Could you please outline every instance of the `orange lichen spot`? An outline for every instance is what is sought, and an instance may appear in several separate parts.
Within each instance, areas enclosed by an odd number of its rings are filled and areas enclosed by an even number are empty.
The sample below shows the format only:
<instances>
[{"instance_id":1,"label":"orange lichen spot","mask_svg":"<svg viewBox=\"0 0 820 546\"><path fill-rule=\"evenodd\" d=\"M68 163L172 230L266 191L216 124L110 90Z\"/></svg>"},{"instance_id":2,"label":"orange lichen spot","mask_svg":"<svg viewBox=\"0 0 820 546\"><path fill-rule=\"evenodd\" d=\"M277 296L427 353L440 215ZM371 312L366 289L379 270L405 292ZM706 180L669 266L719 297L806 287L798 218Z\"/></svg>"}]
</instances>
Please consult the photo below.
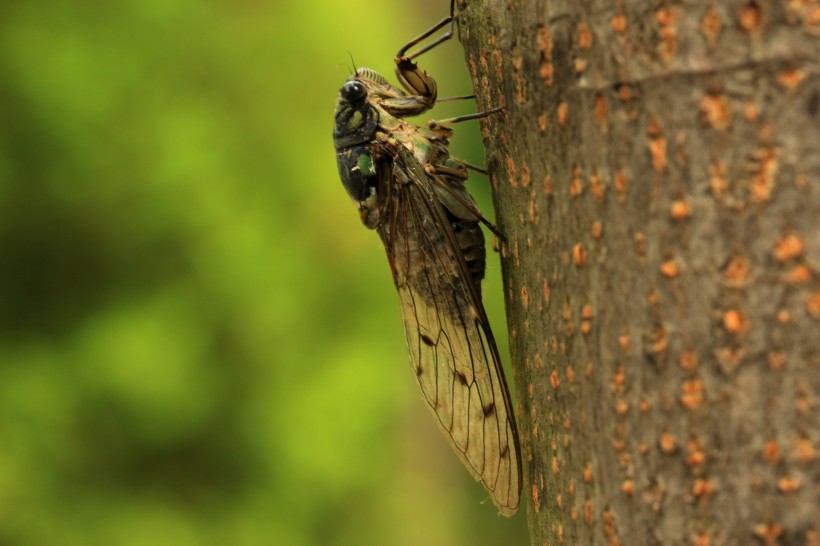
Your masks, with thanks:
<instances>
[{"instance_id":1,"label":"orange lichen spot","mask_svg":"<svg viewBox=\"0 0 820 546\"><path fill-rule=\"evenodd\" d=\"M738 14L738 18L741 28L749 32L754 31L759 29L762 23L762 11L759 5L755 1L751 1L741 8Z\"/></svg>"},{"instance_id":2,"label":"orange lichen spot","mask_svg":"<svg viewBox=\"0 0 820 546\"><path fill-rule=\"evenodd\" d=\"M550 301L550 288L547 279L543 279L543 295L545 304L549 305Z\"/></svg>"},{"instance_id":3,"label":"orange lichen spot","mask_svg":"<svg viewBox=\"0 0 820 546\"><path fill-rule=\"evenodd\" d=\"M591 500L584 501L584 521L588 526L592 526L594 519L593 504Z\"/></svg>"},{"instance_id":4,"label":"orange lichen spot","mask_svg":"<svg viewBox=\"0 0 820 546\"><path fill-rule=\"evenodd\" d=\"M721 23L719 15L713 6L709 6L704 14L701 24L701 31L706 38L710 46L714 46L714 45L721 30Z\"/></svg>"},{"instance_id":5,"label":"orange lichen spot","mask_svg":"<svg viewBox=\"0 0 820 546\"><path fill-rule=\"evenodd\" d=\"M622 36L624 34L627 28L628 19L622 14L618 14L611 19L611 25L614 31Z\"/></svg>"},{"instance_id":6,"label":"orange lichen spot","mask_svg":"<svg viewBox=\"0 0 820 546\"><path fill-rule=\"evenodd\" d=\"M663 262L660 266L660 270L663 275L668 278L673 278L679 275L679 268L674 259Z\"/></svg>"},{"instance_id":7,"label":"orange lichen spot","mask_svg":"<svg viewBox=\"0 0 820 546\"><path fill-rule=\"evenodd\" d=\"M758 117L758 111L756 106L754 102L750 99L744 102L744 117L747 121L752 122L756 121Z\"/></svg>"},{"instance_id":8,"label":"orange lichen spot","mask_svg":"<svg viewBox=\"0 0 820 546\"><path fill-rule=\"evenodd\" d=\"M536 193L534 190L530 195L527 204L527 210L529 218L531 222L535 222L538 215L539 209L538 204L536 198ZM531 246L531 240L528 236L528 246Z\"/></svg>"},{"instance_id":9,"label":"orange lichen spot","mask_svg":"<svg viewBox=\"0 0 820 546\"><path fill-rule=\"evenodd\" d=\"M552 457L551 462L551 468L552 472L555 476L559 474L559 465L557 457Z\"/></svg>"},{"instance_id":10,"label":"orange lichen spot","mask_svg":"<svg viewBox=\"0 0 820 546\"><path fill-rule=\"evenodd\" d=\"M704 452L696 448L690 452L685 461L687 465L694 467L703 465L706 461L706 457Z\"/></svg>"},{"instance_id":11,"label":"orange lichen spot","mask_svg":"<svg viewBox=\"0 0 820 546\"><path fill-rule=\"evenodd\" d=\"M580 329L582 334L585 335L589 334L591 330L591 324L589 320L582 320L581 323Z\"/></svg>"},{"instance_id":12,"label":"orange lichen spot","mask_svg":"<svg viewBox=\"0 0 820 546\"><path fill-rule=\"evenodd\" d=\"M492 90L489 82L489 78L485 75L481 77L481 86L484 92L488 95L492 93Z\"/></svg>"},{"instance_id":13,"label":"orange lichen spot","mask_svg":"<svg viewBox=\"0 0 820 546\"><path fill-rule=\"evenodd\" d=\"M779 165L777 154L774 148L765 148L755 152L755 158L757 165L751 181L750 194L752 202L757 203L762 203L769 200L774 186L775 178Z\"/></svg>"},{"instance_id":14,"label":"orange lichen spot","mask_svg":"<svg viewBox=\"0 0 820 546\"><path fill-rule=\"evenodd\" d=\"M630 338L628 333L624 333L619 336L618 341L620 347L623 353L627 353L629 349L630 345Z\"/></svg>"},{"instance_id":15,"label":"orange lichen spot","mask_svg":"<svg viewBox=\"0 0 820 546\"><path fill-rule=\"evenodd\" d=\"M681 355L679 363L682 369L686 371L695 371L698 367L698 358L697 354L691 351L686 351Z\"/></svg>"},{"instance_id":16,"label":"orange lichen spot","mask_svg":"<svg viewBox=\"0 0 820 546\"><path fill-rule=\"evenodd\" d=\"M598 93L596 97L595 106L595 115L598 122L602 125L606 123L608 110L607 105L606 98L603 93Z\"/></svg>"},{"instance_id":17,"label":"orange lichen spot","mask_svg":"<svg viewBox=\"0 0 820 546\"><path fill-rule=\"evenodd\" d=\"M662 136L660 128L656 120L652 119L648 129L649 140L648 147L651 157L653 169L660 173L665 171L667 163L667 144L666 139Z\"/></svg>"},{"instance_id":18,"label":"orange lichen spot","mask_svg":"<svg viewBox=\"0 0 820 546\"><path fill-rule=\"evenodd\" d=\"M593 315L591 307L589 304L585 304L582 308L581 314L582 318L587 319L592 319Z\"/></svg>"},{"instance_id":19,"label":"orange lichen spot","mask_svg":"<svg viewBox=\"0 0 820 546\"><path fill-rule=\"evenodd\" d=\"M674 436L670 433L663 433L659 439L659 446L662 452L667 455L670 455L676 452L678 446L677 441Z\"/></svg>"},{"instance_id":20,"label":"orange lichen spot","mask_svg":"<svg viewBox=\"0 0 820 546\"><path fill-rule=\"evenodd\" d=\"M677 31L675 24L679 14L679 10L675 8L669 8L665 7L660 9L656 12L656 20L660 26L659 35L662 40L660 47L660 56L665 61L669 61L674 55L677 50Z\"/></svg>"},{"instance_id":21,"label":"orange lichen spot","mask_svg":"<svg viewBox=\"0 0 820 546\"><path fill-rule=\"evenodd\" d=\"M805 306L808 312L813 318L820 318L820 292L814 292L807 297Z\"/></svg>"},{"instance_id":22,"label":"orange lichen spot","mask_svg":"<svg viewBox=\"0 0 820 546\"><path fill-rule=\"evenodd\" d=\"M742 256L734 256L723 271L723 277L727 284L737 287L745 285L748 279L750 266L746 258Z\"/></svg>"},{"instance_id":23,"label":"orange lichen spot","mask_svg":"<svg viewBox=\"0 0 820 546\"><path fill-rule=\"evenodd\" d=\"M541 133L545 133L548 127L548 117L546 113L542 113L542 114L538 116L537 121L539 130Z\"/></svg>"},{"instance_id":24,"label":"orange lichen spot","mask_svg":"<svg viewBox=\"0 0 820 546\"><path fill-rule=\"evenodd\" d=\"M582 179L583 171L584 170L577 166L573 168L572 176L570 181L569 190L571 196L576 197L580 196L583 192L583 183Z\"/></svg>"},{"instance_id":25,"label":"orange lichen spot","mask_svg":"<svg viewBox=\"0 0 820 546\"><path fill-rule=\"evenodd\" d=\"M778 312L776 317L779 323L784 324L788 324L791 320L791 314L787 309L782 309L778 311Z\"/></svg>"},{"instance_id":26,"label":"orange lichen spot","mask_svg":"<svg viewBox=\"0 0 820 546\"><path fill-rule=\"evenodd\" d=\"M649 447L646 443L642 442L638 444L638 448L639 452L641 455L645 455L649 452Z\"/></svg>"},{"instance_id":27,"label":"orange lichen spot","mask_svg":"<svg viewBox=\"0 0 820 546\"><path fill-rule=\"evenodd\" d=\"M586 21L580 21L578 25L578 44L580 48L586 50L591 48L592 42L592 34Z\"/></svg>"},{"instance_id":28,"label":"orange lichen spot","mask_svg":"<svg viewBox=\"0 0 820 546\"><path fill-rule=\"evenodd\" d=\"M729 333L738 334L749 329L749 322L745 315L738 310L733 309L725 312L723 316L723 326Z\"/></svg>"},{"instance_id":29,"label":"orange lichen spot","mask_svg":"<svg viewBox=\"0 0 820 546\"><path fill-rule=\"evenodd\" d=\"M649 141L649 152L652 156L652 168L661 173L666 169L666 139L662 137L654 138Z\"/></svg>"},{"instance_id":30,"label":"orange lichen spot","mask_svg":"<svg viewBox=\"0 0 820 546\"><path fill-rule=\"evenodd\" d=\"M650 410L652 406L652 405L648 400L644 399L640 401L639 405L639 409L640 413L645 414L647 414Z\"/></svg>"},{"instance_id":31,"label":"orange lichen spot","mask_svg":"<svg viewBox=\"0 0 820 546\"><path fill-rule=\"evenodd\" d=\"M711 538L706 534L701 532L696 534L693 541L693 546L711 546Z\"/></svg>"},{"instance_id":32,"label":"orange lichen spot","mask_svg":"<svg viewBox=\"0 0 820 546\"><path fill-rule=\"evenodd\" d=\"M553 77L554 69L551 61L552 41L552 37L548 28L543 23L538 25L537 36L537 44L540 51L539 69L539 73L546 85L551 86L553 83Z\"/></svg>"},{"instance_id":33,"label":"orange lichen spot","mask_svg":"<svg viewBox=\"0 0 820 546\"><path fill-rule=\"evenodd\" d=\"M660 296L658 290L654 289L650 289L646 296L646 301L651 305L657 305L660 301Z\"/></svg>"},{"instance_id":34,"label":"orange lichen spot","mask_svg":"<svg viewBox=\"0 0 820 546\"><path fill-rule=\"evenodd\" d=\"M769 523L767 524L761 523L754 526L754 531L755 536L762 540L766 546L774 546L778 544L778 539L784 533L784 528L779 523Z\"/></svg>"},{"instance_id":35,"label":"orange lichen spot","mask_svg":"<svg viewBox=\"0 0 820 546\"><path fill-rule=\"evenodd\" d=\"M667 330L661 327L657 329L650 333L650 337L651 345L653 352L657 354L663 353L667 349L668 343L668 335Z\"/></svg>"},{"instance_id":36,"label":"orange lichen spot","mask_svg":"<svg viewBox=\"0 0 820 546\"><path fill-rule=\"evenodd\" d=\"M803 240L799 235L791 233L783 236L777 243L774 250L774 255L777 260L781 262L785 262L802 254L804 250L804 245Z\"/></svg>"},{"instance_id":37,"label":"orange lichen spot","mask_svg":"<svg viewBox=\"0 0 820 546\"><path fill-rule=\"evenodd\" d=\"M534 397L534 386L532 383L528 383L527 391L531 399L532 398Z\"/></svg>"},{"instance_id":38,"label":"orange lichen spot","mask_svg":"<svg viewBox=\"0 0 820 546\"><path fill-rule=\"evenodd\" d=\"M551 86L553 82L553 74L554 70L551 62L541 62L539 69L539 74L544 81L546 85Z\"/></svg>"},{"instance_id":39,"label":"orange lichen spot","mask_svg":"<svg viewBox=\"0 0 820 546\"><path fill-rule=\"evenodd\" d=\"M522 286L521 289L521 300L522 304L525 309L528 309L529 300L528 295L528 291L526 287L527 286Z\"/></svg>"},{"instance_id":40,"label":"orange lichen spot","mask_svg":"<svg viewBox=\"0 0 820 546\"><path fill-rule=\"evenodd\" d=\"M634 484L633 480L629 479L628 479L623 482L622 486L622 490L626 495L630 497L633 495L634 491Z\"/></svg>"},{"instance_id":41,"label":"orange lichen spot","mask_svg":"<svg viewBox=\"0 0 820 546\"><path fill-rule=\"evenodd\" d=\"M681 404L688 410L693 410L700 406L703 401L703 385L701 381L694 379L696 380L684 381L681 388L682 393L680 399Z\"/></svg>"},{"instance_id":42,"label":"orange lichen spot","mask_svg":"<svg viewBox=\"0 0 820 546\"><path fill-rule=\"evenodd\" d=\"M607 509L603 513L604 531L607 536L611 536L616 532L616 528L614 515L611 510Z\"/></svg>"},{"instance_id":43,"label":"orange lichen spot","mask_svg":"<svg viewBox=\"0 0 820 546\"><path fill-rule=\"evenodd\" d=\"M549 196L553 194L554 188L552 180L549 175L545 175L542 179L542 189L545 195Z\"/></svg>"},{"instance_id":44,"label":"orange lichen spot","mask_svg":"<svg viewBox=\"0 0 820 546\"><path fill-rule=\"evenodd\" d=\"M567 101L561 101L557 108L557 120L560 126L564 126L567 120L568 112L569 107Z\"/></svg>"},{"instance_id":45,"label":"orange lichen spot","mask_svg":"<svg viewBox=\"0 0 820 546\"><path fill-rule=\"evenodd\" d=\"M798 459L803 462L809 462L813 461L815 457L814 453L814 449L810 440L805 438L800 438L802 439L798 439L796 448L797 454Z\"/></svg>"},{"instance_id":46,"label":"orange lichen spot","mask_svg":"<svg viewBox=\"0 0 820 546\"><path fill-rule=\"evenodd\" d=\"M516 177L516 166L514 160L509 155L506 159L508 178L510 186L516 189L518 188L518 183Z\"/></svg>"},{"instance_id":47,"label":"orange lichen spot","mask_svg":"<svg viewBox=\"0 0 820 546\"><path fill-rule=\"evenodd\" d=\"M587 65L587 61L583 59L575 59L574 64L576 72L579 74L583 73Z\"/></svg>"},{"instance_id":48,"label":"orange lichen spot","mask_svg":"<svg viewBox=\"0 0 820 546\"><path fill-rule=\"evenodd\" d=\"M806 72L798 69L788 69L778 73L776 79L779 85L787 89L793 89L799 86L806 77Z\"/></svg>"},{"instance_id":49,"label":"orange lichen spot","mask_svg":"<svg viewBox=\"0 0 820 546\"><path fill-rule=\"evenodd\" d=\"M642 232L636 232L633 237L636 251L639 255L646 255L646 235Z\"/></svg>"},{"instance_id":50,"label":"orange lichen spot","mask_svg":"<svg viewBox=\"0 0 820 546\"><path fill-rule=\"evenodd\" d=\"M593 173L590 177L590 185L592 189L592 193L595 198L599 200L603 199L605 188L602 182L601 178L597 172L593 172Z\"/></svg>"},{"instance_id":51,"label":"orange lichen spot","mask_svg":"<svg viewBox=\"0 0 820 546\"><path fill-rule=\"evenodd\" d=\"M739 365L746 354L745 350L741 348L724 347L717 350L715 354L721 367L725 372L730 373L734 371Z\"/></svg>"},{"instance_id":52,"label":"orange lichen spot","mask_svg":"<svg viewBox=\"0 0 820 546\"><path fill-rule=\"evenodd\" d=\"M530 187L531 179L528 167L526 165L522 165L521 170L521 185L525 188Z\"/></svg>"},{"instance_id":53,"label":"orange lichen spot","mask_svg":"<svg viewBox=\"0 0 820 546\"><path fill-rule=\"evenodd\" d=\"M725 197L728 191L728 181L726 177L726 170L724 165L719 162L714 162L709 165L710 185L713 195L717 198L721 198Z\"/></svg>"},{"instance_id":54,"label":"orange lichen spot","mask_svg":"<svg viewBox=\"0 0 820 546\"><path fill-rule=\"evenodd\" d=\"M670 215L673 220L680 221L691 217L692 213L692 207L686 200L674 200L670 207Z\"/></svg>"},{"instance_id":55,"label":"orange lichen spot","mask_svg":"<svg viewBox=\"0 0 820 546\"><path fill-rule=\"evenodd\" d=\"M616 413L619 415L623 416L628 412L629 406L628 404L625 400L621 399L617 401L616 406Z\"/></svg>"},{"instance_id":56,"label":"orange lichen spot","mask_svg":"<svg viewBox=\"0 0 820 546\"><path fill-rule=\"evenodd\" d=\"M620 196L624 196L627 190L628 184L628 180L626 172L621 168L616 174L613 185L616 191Z\"/></svg>"},{"instance_id":57,"label":"orange lichen spot","mask_svg":"<svg viewBox=\"0 0 820 546\"><path fill-rule=\"evenodd\" d=\"M805 15L804 26L808 29L813 29L820 26L820 6L806 7L810 11ZM814 543L812 546L816 546Z\"/></svg>"},{"instance_id":58,"label":"orange lichen spot","mask_svg":"<svg viewBox=\"0 0 820 546\"><path fill-rule=\"evenodd\" d=\"M632 99L631 88L625 84L620 84L618 91L619 97L622 102L627 102Z\"/></svg>"},{"instance_id":59,"label":"orange lichen spot","mask_svg":"<svg viewBox=\"0 0 820 546\"><path fill-rule=\"evenodd\" d=\"M691 491L694 496L699 498L702 497L707 497L711 496L714 491L714 485L711 479L707 478L698 478L694 480Z\"/></svg>"},{"instance_id":60,"label":"orange lichen spot","mask_svg":"<svg viewBox=\"0 0 820 546\"><path fill-rule=\"evenodd\" d=\"M771 462L775 462L780 460L780 450L779 446L775 440L770 440L764 444L762 449L761 456L764 460Z\"/></svg>"},{"instance_id":61,"label":"orange lichen spot","mask_svg":"<svg viewBox=\"0 0 820 546\"><path fill-rule=\"evenodd\" d=\"M626 378L625 369L621 366L615 369L615 373L612 378L611 385L612 391L616 393L623 392L625 384Z\"/></svg>"},{"instance_id":62,"label":"orange lichen spot","mask_svg":"<svg viewBox=\"0 0 820 546\"><path fill-rule=\"evenodd\" d=\"M620 452L624 450L625 446L625 443L621 440L614 440L613 443L613 448L616 452Z\"/></svg>"},{"instance_id":63,"label":"orange lichen spot","mask_svg":"<svg viewBox=\"0 0 820 546\"><path fill-rule=\"evenodd\" d=\"M781 478L777 483L778 490L784 493L792 493L798 490L801 486L801 482L799 478L791 476Z\"/></svg>"},{"instance_id":64,"label":"orange lichen spot","mask_svg":"<svg viewBox=\"0 0 820 546\"><path fill-rule=\"evenodd\" d=\"M721 95L716 92L709 92L701 97L700 104L700 110L704 120L711 127L720 131L724 131L729 127L731 118L728 99L723 95Z\"/></svg>"},{"instance_id":65,"label":"orange lichen spot","mask_svg":"<svg viewBox=\"0 0 820 546\"><path fill-rule=\"evenodd\" d=\"M562 496L561 494L557 494L555 498L555 502L557 507L560 509L564 508L563 507L563 501Z\"/></svg>"},{"instance_id":66,"label":"orange lichen spot","mask_svg":"<svg viewBox=\"0 0 820 546\"><path fill-rule=\"evenodd\" d=\"M560 382L558 374L554 369L550 374L550 383L553 389L557 389L560 385Z\"/></svg>"},{"instance_id":67,"label":"orange lichen spot","mask_svg":"<svg viewBox=\"0 0 820 546\"><path fill-rule=\"evenodd\" d=\"M574 381L574 368L570 365L568 365L566 369L566 377L568 382L571 383Z\"/></svg>"},{"instance_id":68,"label":"orange lichen spot","mask_svg":"<svg viewBox=\"0 0 820 546\"><path fill-rule=\"evenodd\" d=\"M501 53L498 49L494 47L491 56L493 61L493 65L495 70L496 77L499 81L503 76L503 59ZM515 67L515 58L513 61L514 68L520 69L521 64L519 63L518 67ZM519 53L519 59L520 57L520 51ZM492 45L495 46L495 44Z\"/></svg>"},{"instance_id":69,"label":"orange lichen spot","mask_svg":"<svg viewBox=\"0 0 820 546\"><path fill-rule=\"evenodd\" d=\"M804 284L811 280L812 276L811 270L805 265L797 265L789 271L784 274L781 278L786 282L792 284Z\"/></svg>"},{"instance_id":70,"label":"orange lichen spot","mask_svg":"<svg viewBox=\"0 0 820 546\"><path fill-rule=\"evenodd\" d=\"M801 381L798 384L797 393L797 397L795 401L795 409L801 414L807 414L813 410L816 405L816 402L809 391L806 384Z\"/></svg>"},{"instance_id":71,"label":"orange lichen spot","mask_svg":"<svg viewBox=\"0 0 820 546\"><path fill-rule=\"evenodd\" d=\"M603 233L602 222L597 219L593 221L591 230L592 232L592 236L597 240L601 238Z\"/></svg>"},{"instance_id":72,"label":"orange lichen spot","mask_svg":"<svg viewBox=\"0 0 820 546\"><path fill-rule=\"evenodd\" d=\"M576 266L581 267L586 263L586 252L582 243L576 243L573 247L572 252L573 260Z\"/></svg>"},{"instance_id":73,"label":"orange lichen spot","mask_svg":"<svg viewBox=\"0 0 820 546\"><path fill-rule=\"evenodd\" d=\"M540 512L540 502L539 489L537 484L532 484L532 496L533 506L536 513Z\"/></svg>"},{"instance_id":74,"label":"orange lichen spot","mask_svg":"<svg viewBox=\"0 0 820 546\"><path fill-rule=\"evenodd\" d=\"M591 467L588 466L584 468L583 475L583 479L585 483L592 483L593 477L593 473Z\"/></svg>"}]
</instances>

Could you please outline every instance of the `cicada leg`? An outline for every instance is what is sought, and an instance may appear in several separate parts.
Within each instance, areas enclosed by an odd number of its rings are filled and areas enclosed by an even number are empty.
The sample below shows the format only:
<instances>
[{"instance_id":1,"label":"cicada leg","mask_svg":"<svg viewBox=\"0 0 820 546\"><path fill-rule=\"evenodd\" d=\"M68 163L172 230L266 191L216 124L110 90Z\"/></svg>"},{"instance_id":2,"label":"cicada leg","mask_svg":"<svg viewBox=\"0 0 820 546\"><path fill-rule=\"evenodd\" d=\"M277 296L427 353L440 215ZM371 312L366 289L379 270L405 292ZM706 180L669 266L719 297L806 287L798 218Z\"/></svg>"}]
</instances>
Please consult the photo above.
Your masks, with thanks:
<instances>
[{"instance_id":1,"label":"cicada leg","mask_svg":"<svg viewBox=\"0 0 820 546\"><path fill-rule=\"evenodd\" d=\"M438 120L428 120L428 126L431 130L435 130L444 127L457 123L471 120L480 119L503 111L503 107L496 107L486 111Z\"/></svg>"},{"instance_id":2,"label":"cicada leg","mask_svg":"<svg viewBox=\"0 0 820 546\"><path fill-rule=\"evenodd\" d=\"M384 102L390 113L399 117L417 115L433 107L437 99L437 86L436 81L412 60L453 37L455 20L454 11L454 0L451 0L450 14L423 33L413 39L400 49L394 59L396 66L396 75L403 88L409 93L410 97L404 97ZM408 54L408 50L449 25L446 32L427 45L412 53Z\"/></svg>"}]
</instances>

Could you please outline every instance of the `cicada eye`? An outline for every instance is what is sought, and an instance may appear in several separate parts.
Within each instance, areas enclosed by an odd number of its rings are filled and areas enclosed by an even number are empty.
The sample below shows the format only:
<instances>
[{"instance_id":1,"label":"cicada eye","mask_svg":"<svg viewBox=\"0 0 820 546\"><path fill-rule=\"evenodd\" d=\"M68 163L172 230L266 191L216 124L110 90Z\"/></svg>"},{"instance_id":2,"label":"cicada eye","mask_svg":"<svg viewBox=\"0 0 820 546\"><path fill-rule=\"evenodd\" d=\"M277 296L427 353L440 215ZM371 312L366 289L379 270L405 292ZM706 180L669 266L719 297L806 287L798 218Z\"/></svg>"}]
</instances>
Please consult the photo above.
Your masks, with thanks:
<instances>
[{"instance_id":1,"label":"cicada eye","mask_svg":"<svg viewBox=\"0 0 820 546\"><path fill-rule=\"evenodd\" d=\"M341 95L344 100L349 103L356 103L364 99L367 93L365 87L361 82L353 80L345 83L341 89Z\"/></svg>"}]
</instances>

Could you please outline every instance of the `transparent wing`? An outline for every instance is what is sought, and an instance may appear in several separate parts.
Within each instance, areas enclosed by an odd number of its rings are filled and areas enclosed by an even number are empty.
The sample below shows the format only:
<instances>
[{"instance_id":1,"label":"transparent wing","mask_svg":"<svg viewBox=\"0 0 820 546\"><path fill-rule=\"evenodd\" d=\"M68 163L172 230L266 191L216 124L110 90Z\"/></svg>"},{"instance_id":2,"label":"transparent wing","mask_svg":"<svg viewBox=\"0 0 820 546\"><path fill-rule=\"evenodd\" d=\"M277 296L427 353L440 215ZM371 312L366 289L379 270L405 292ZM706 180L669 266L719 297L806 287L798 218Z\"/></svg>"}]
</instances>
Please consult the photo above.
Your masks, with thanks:
<instances>
[{"instance_id":1,"label":"transparent wing","mask_svg":"<svg viewBox=\"0 0 820 546\"><path fill-rule=\"evenodd\" d=\"M520 499L521 475L520 451L510 395L504 377L497 348L482 304L445 212L434 193L430 176L404 146L398 144L390 185L390 200L379 231L387 251L401 303L411 363L424 398L459 457L474 477L482 483L503 515L510 516L517 511Z\"/></svg>"}]
</instances>

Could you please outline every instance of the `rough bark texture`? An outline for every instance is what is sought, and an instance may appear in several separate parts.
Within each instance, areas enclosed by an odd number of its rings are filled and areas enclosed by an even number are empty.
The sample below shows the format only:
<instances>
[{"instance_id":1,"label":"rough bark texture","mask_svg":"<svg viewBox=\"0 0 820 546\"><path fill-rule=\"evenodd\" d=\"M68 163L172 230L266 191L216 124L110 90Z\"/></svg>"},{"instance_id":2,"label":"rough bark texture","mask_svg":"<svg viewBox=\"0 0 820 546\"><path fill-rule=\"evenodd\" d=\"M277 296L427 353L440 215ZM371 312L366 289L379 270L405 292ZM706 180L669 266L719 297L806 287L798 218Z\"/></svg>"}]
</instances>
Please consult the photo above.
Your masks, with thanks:
<instances>
[{"instance_id":1,"label":"rough bark texture","mask_svg":"<svg viewBox=\"0 0 820 546\"><path fill-rule=\"evenodd\" d=\"M483 127L499 225L507 237L502 253L520 432L524 448L525 494L533 544L817 544L820 539L820 475L817 395L820 391L820 144L820 5L815 1L621 1L469 0L459 3L461 37L481 109L505 105L505 114L487 119Z\"/></svg>"}]
</instances>

